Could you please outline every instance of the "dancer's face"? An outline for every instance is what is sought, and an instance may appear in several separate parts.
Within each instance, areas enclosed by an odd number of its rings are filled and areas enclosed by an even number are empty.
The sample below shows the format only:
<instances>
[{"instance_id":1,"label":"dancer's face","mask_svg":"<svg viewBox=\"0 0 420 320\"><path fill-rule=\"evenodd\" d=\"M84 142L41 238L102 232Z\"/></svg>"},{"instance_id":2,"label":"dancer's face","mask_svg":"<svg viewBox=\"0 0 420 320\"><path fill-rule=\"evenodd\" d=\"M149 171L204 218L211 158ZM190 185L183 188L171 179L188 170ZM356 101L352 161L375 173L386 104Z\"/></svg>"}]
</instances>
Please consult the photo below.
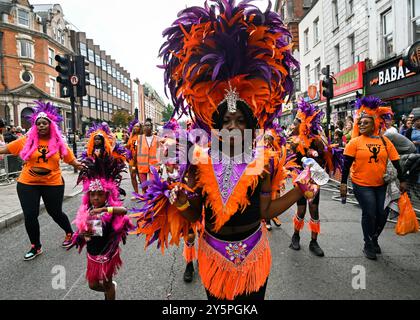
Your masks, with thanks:
<instances>
[{"instance_id":1,"label":"dancer's face","mask_svg":"<svg viewBox=\"0 0 420 320\"><path fill-rule=\"evenodd\" d=\"M92 191L89 193L90 201L91 205L95 208L101 208L105 205L106 201L106 192L104 191Z\"/></svg>"},{"instance_id":2,"label":"dancer's face","mask_svg":"<svg viewBox=\"0 0 420 320\"><path fill-rule=\"evenodd\" d=\"M365 118L361 118L358 123L360 134L368 136L372 135L374 132L374 123L373 119L368 117L363 117Z\"/></svg>"},{"instance_id":3,"label":"dancer's face","mask_svg":"<svg viewBox=\"0 0 420 320\"><path fill-rule=\"evenodd\" d=\"M96 137L95 135L94 142L95 147L99 147L103 145L103 144L101 136L97 135Z\"/></svg>"},{"instance_id":4,"label":"dancer's face","mask_svg":"<svg viewBox=\"0 0 420 320\"><path fill-rule=\"evenodd\" d=\"M243 112L238 109L235 113L227 112L226 113L223 118L223 124L222 129L230 131L237 130L241 131L241 136L243 139L244 135L244 132L247 127L246 120L244 115ZM231 148L234 147L235 141L235 139L232 135L230 139L230 144Z\"/></svg>"},{"instance_id":5,"label":"dancer's face","mask_svg":"<svg viewBox=\"0 0 420 320\"><path fill-rule=\"evenodd\" d=\"M48 136L50 133L50 123L47 119L41 118L36 121L36 124L39 136L44 137Z\"/></svg>"},{"instance_id":6,"label":"dancer's face","mask_svg":"<svg viewBox=\"0 0 420 320\"><path fill-rule=\"evenodd\" d=\"M141 128L139 124L136 124L133 128L133 134L140 134Z\"/></svg>"}]
</instances>

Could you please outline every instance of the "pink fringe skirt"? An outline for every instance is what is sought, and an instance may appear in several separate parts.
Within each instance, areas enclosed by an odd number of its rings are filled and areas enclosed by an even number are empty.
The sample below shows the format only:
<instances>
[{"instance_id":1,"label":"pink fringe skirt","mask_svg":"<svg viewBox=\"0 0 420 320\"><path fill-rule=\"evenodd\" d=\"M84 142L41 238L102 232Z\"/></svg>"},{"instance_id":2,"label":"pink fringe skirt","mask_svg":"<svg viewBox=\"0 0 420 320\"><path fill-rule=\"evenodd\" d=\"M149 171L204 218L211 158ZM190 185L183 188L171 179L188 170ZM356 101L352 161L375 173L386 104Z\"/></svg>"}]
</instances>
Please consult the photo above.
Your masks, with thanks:
<instances>
[{"instance_id":1,"label":"pink fringe skirt","mask_svg":"<svg viewBox=\"0 0 420 320\"><path fill-rule=\"evenodd\" d=\"M90 283L94 282L103 281L108 281L114 276L115 276L122 265L122 261L120 257L120 249L118 248L112 256L104 255L93 256L87 253L87 267L86 278Z\"/></svg>"}]
</instances>

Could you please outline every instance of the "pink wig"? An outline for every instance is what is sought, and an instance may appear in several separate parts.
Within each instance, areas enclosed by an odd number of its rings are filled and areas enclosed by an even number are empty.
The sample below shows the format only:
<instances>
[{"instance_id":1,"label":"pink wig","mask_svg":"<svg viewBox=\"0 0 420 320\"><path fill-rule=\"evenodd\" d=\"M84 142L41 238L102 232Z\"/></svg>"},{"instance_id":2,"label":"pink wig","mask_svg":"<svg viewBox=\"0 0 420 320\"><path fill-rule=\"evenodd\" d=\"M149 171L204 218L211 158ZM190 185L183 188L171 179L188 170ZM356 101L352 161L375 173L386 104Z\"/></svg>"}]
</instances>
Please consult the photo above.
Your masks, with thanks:
<instances>
[{"instance_id":1,"label":"pink wig","mask_svg":"<svg viewBox=\"0 0 420 320\"><path fill-rule=\"evenodd\" d=\"M67 145L63 138L62 139L61 131L57 124L63 120L59 114L57 110L52 104L48 103L46 104L40 101L36 101L37 106L33 108L34 112L30 118L30 120L32 127L28 134L26 143L23 149L20 154L20 157L26 162L38 148L39 138L37 129L36 125L36 121L41 118L48 120L50 124L50 137L48 145L49 147L49 152L47 155L48 159L55 155L58 151L61 158L68 154Z\"/></svg>"}]
</instances>

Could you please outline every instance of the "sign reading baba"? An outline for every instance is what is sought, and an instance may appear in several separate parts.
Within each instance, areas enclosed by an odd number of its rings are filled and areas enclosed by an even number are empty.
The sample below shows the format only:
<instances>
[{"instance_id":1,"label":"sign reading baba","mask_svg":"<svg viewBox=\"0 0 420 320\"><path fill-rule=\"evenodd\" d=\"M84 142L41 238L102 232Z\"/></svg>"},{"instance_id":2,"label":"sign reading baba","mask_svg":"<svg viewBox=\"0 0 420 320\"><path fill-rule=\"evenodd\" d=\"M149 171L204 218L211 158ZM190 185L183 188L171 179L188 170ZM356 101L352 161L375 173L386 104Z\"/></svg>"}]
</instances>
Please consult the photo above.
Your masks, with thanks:
<instances>
[{"instance_id":1,"label":"sign reading baba","mask_svg":"<svg viewBox=\"0 0 420 320\"><path fill-rule=\"evenodd\" d=\"M369 84L371 85L369 86L381 86L410 77L416 74L409 69L404 66L403 60L400 60L397 65L391 66L378 72L377 76L370 80Z\"/></svg>"},{"instance_id":2,"label":"sign reading baba","mask_svg":"<svg viewBox=\"0 0 420 320\"><path fill-rule=\"evenodd\" d=\"M418 41L408 48L407 49L403 58L404 62L404 63L408 69L414 72L420 72L420 41Z\"/></svg>"}]
</instances>

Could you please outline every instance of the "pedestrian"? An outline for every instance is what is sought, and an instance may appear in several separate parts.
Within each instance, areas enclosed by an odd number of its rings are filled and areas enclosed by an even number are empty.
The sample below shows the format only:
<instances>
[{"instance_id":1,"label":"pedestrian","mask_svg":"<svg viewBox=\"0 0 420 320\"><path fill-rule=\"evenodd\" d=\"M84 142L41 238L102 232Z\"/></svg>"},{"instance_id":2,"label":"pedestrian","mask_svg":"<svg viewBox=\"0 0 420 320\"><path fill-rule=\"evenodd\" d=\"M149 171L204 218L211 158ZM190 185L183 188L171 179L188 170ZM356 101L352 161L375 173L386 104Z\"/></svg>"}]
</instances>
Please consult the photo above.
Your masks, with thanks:
<instances>
[{"instance_id":1,"label":"pedestrian","mask_svg":"<svg viewBox=\"0 0 420 320\"><path fill-rule=\"evenodd\" d=\"M139 140L139 136L143 134L143 129L141 123L137 120L133 120L130 124L128 132L130 136L126 145L126 148L129 152L128 162L131 181L134 191L137 195L139 191L139 183L140 179L137 168L136 163L137 151L137 147ZM132 196L131 200L135 200L136 198Z\"/></svg>"},{"instance_id":2,"label":"pedestrian","mask_svg":"<svg viewBox=\"0 0 420 320\"><path fill-rule=\"evenodd\" d=\"M356 102L357 115L353 138L347 146L344 153L345 157L345 163L340 190L342 199L347 197L347 180L351 169L351 175L354 194L362 209L362 228L365 242L363 252L368 259L376 260L378 255L382 252L378 240L384 228L387 221L386 211L384 206L387 187L383 177L387 171L387 164L390 160L398 173L398 178L400 182L400 190L403 194L407 189L407 185L399 163L400 158L397 151L394 146L388 138L381 135L385 128L385 118L392 116L392 109L387 107L382 107L383 103L381 100L375 97L364 97Z\"/></svg>"},{"instance_id":3,"label":"pedestrian","mask_svg":"<svg viewBox=\"0 0 420 320\"><path fill-rule=\"evenodd\" d=\"M14 131L14 127L7 127L7 131L4 135L4 140L7 144L12 142L18 139Z\"/></svg>"},{"instance_id":4,"label":"pedestrian","mask_svg":"<svg viewBox=\"0 0 420 320\"><path fill-rule=\"evenodd\" d=\"M386 130L384 134L384 136L388 138L392 143L396 149L399 155L406 155L414 153L418 152L417 151L415 144L406 137L402 135L396 130Z\"/></svg>"},{"instance_id":5,"label":"pedestrian","mask_svg":"<svg viewBox=\"0 0 420 320\"><path fill-rule=\"evenodd\" d=\"M84 160L85 167L80 173L78 183L83 183L83 198L74 223L78 228L73 237L71 246L77 246L80 252L86 245L87 255L87 266L86 277L90 289L100 292L104 292L105 300L115 300L117 283L112 280L122 265L119 243L125 243L128 232L134 227L127 215L127 209L123 207L123 203L118 197L126 194L120 187L123 172L125 168L125 164L107 155L103 158L88 158Z\"/></svg>"},{"instance_id":6,"label":"pedestrian","mask_svg":"<svg viewBox=\"0 0 420 320\"><path fill-rule=\"evenodd\" d=\"M2 119L0 119L0 142L2 146L5 144L3 132L4 132L6 125L5 126L5 121Z\"/></svg>"},{"instance_id":7,"label":"pedestrian","mask_svg":"<svg viewBox=\"0 0 420 320\"><path fill-rule=\"evenodd\" d=\"M420 153L420 108L417 113L413 116L413 123L412 127L407 130L405 136L411 141L415 144L417 151L415 152Z\"/></svg>"},{"instance_id":8,"label":"pedestrian","mask_svg":"<svg viewBox=\"0 0 420 320\"><path fill-rule=\"evenodd\" d=\"M351 139L353 130L353 126L354 120L352 116L348 116L346 119L346 122L345 127L343 131L343 138L345 138L345 144L347 144Z\"/></svg>"},{"instance_id":9,"label":"pedestrian","mask_svg":"<svg viewBox=\"0 0 420 320\"><path fill-rule=\"evenodd\" d=\"M210 149L196 145L192 151L193 159L186 170L188 185L178 184L165 186L161 181L154 181L144 197L151 199L146 206L140 209L137 232L146 234L147 246L156 241L161 248L167 247L171 235L170 243L178 244L180 237L187 235L190 223L203 223L204 229L199 239L198 250L199 274L209 299L225 300L264 299L271 266L271 255L267 232L262 220L268 220L284 212L305 194L311 198L317 193L319 187L300 179L305 175L308 180L308 167L298 179L297 186L279 199L272 200L272 195L281 184L272 184L272 171L274 182L282 173L283 163L272 154L273 162L264 156L270 152L264 148L264 139L257 139L256 128L270 128L272 121L281 110L279 102L292 92L294 86L289 71L295 64L289 48L290 36L276 13L265 14L245 1L235 5L235 1L219 1L204 8L187 8L180 13L176 23L165 34L167 41L162 48L161 55L165 62L165 75L176 109L195 116L197 126L202 129L202 135L212 142ZM238 135L238 139L223 136L222 129ZM240 139L246 132L251 142ZM275 30L282 29L281 41ZM226 26L237 31L228 34ZM165 194L170 191L168 204Z\"/></svg>"},{"instance_id":10,"label":"pedestrian","mask_svg":"<svg viewBox=\"0 0 420 320\"><path fill-rule=\"evenodd\" d=\"M60 166L60 159L77 169L83 168L82 164L77 161L71 150L62 138L59 126L62 119L57 109L51 104L37 101L33 114L30 119L31 127L28 135L5 146L0 148L0 154L12 154L21 157L25 162L17 184L17 191L25 219L25 225L31 244L31 250L23 257L25 261L32 260L42 253L42 246L40 238L40 228L38 220L40 208L40 198L42 197L47 212L53 219L65 232L65 238L61 247L68 247L71 243L71 237L73 233L68 217L62 210L64 194L64 183Z\"/></svg>"},{"instance_id":11,"label":"pedestrian","mask_svg":"<svg viewBox=\"0 0 420 320\"><path fill-rule=\"evenodd\" d=\"M17 126L16 129L16 136L19 138L23 136L24 134L23 135L23 130L21 126Z\"/></svg>"},{"instance_id":12,"label":"pedestrian","mask_svg":"<svg viewBox=\"0 0 420 320\"><path fill-rule=\"evenodd\" d=\"M137 153L135 157L135 166L137 167L137 171L139 175L140 181L142 185L147 181L149 177L153 179L153 175L150 175L150 166L154 166L158 171L160 165L158 160L159 144L159 140L158 136L153 134L153 126L152 121L149 117L145 122L143 129L143 134L138 136ZM143 192L146 190L143 186Z\"/></svg>"},{"instance_id":13,"label":"pedestrian","mask_svg":"<svg viewBox=\"0 0 420 320\"><path fill-rule=\"evenodd\" d=\"M414 115L410 114L408 118L404 120L406 121L404 122L403 120L403 125L400 130L400 134L406 136L406 132L411 128L413 123L413 119Z\"/></svg>"},{"instance_id":14,"label":"pedestrian","mask_svg":"<svg viewBox=\"0 0 420 320\"><path fill-rule=\"evenodd\" d=\"M386 129L385 134L388 133L399 133L396 127L394 127L394 123L395 123L393 118L389 119L385 119L385 123Z\"/></svg>"}]
</instances>

